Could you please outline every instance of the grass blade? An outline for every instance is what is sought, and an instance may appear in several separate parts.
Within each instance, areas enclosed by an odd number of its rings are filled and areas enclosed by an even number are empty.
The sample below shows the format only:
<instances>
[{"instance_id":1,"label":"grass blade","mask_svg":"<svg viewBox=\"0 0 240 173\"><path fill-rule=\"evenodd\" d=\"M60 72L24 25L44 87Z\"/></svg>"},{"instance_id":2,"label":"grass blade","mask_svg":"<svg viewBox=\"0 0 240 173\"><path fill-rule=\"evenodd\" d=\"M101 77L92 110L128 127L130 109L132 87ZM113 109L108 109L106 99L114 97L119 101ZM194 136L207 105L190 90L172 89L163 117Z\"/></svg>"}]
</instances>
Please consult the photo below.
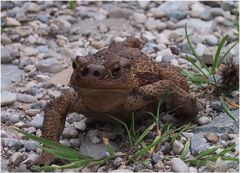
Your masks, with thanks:
<instances>
[{"instance_id":1,"label":"grass blade","mask_svg":"<svg viewBox=\"0 0 240 173\"><path fill-rule=\"evenodd\" d=\"M201 64L203 67L207 69L207 67L205 63L203 61L197 54L195 50L192 45L187 32L187 24L185 24L185 34L187 39L188 45L189 45L191 50L193 54L196 58Z\"/></svg>"},{"instance_id":2,"label":"grass blade","mask_svg":"<svg viewBox=\"0 0 240 173\"><path fill-rule=\"evenodd\" d=\"M180 159L185 160L190 148L190 138L188 138L188 139L181 154L180 157Z\"/></svg>"},{"instance_id":3,"label":"grass blade","mask_svg":"<svg viewBox=\"0 0 240 173\"><path fill-rule=\"evenodd\" d=\"M157 123L154 123L148 127L137 139L134 144L135 146L139 144L141 141L142 143L142 141L145 137L146 136L147 136L152 129L153 129L156 124Z\"/></svg>"},{"instance_id":4,"label":"grass blade","mask_svg":"<svg viewBox=\"0 0 240 173\"><path fill-rule=\"evenodd\" d=\"M201 157L207 156L213 153L218 149L220 148L218 147L214 147L212 148L211 148L205 151L199 153L196 157L198 159L203 158Z\"/></svg>"},{"instance_id":5,"label":"grass blade","mask_svg":"<svg viewBox=\"0 0 240 173\"><path fill-rule=\"evenodd\" d=\"M109 116L110 118L114 120L123 125L125 129L127 132L131 147L133 146L133 144L129 129L127 126L128 125L119 119L115 117L111 116Z\"/></svg>"},{"instance_id":6,"label":"grass blade","mask_svg":"<svg viewBox=\"0 0 240 173\"><path fill-rule=\"evenodd\" d=\"M191 165L196 166L203 166L207 165L207 161L199 160L188 160L190 161L186 161L189 162Z\"/></svg>"},{"instance_id":7,"label":"grass blade","mask_svg":"<svg viewBox=\"0 0 240 173\"><path fill-rule=\"evenodd\" d=\"M217 155L219 155L223 156L224 155L227 153L231 152L232 150L236 145L237 144L235 144L231 146L226 148Z\"/></svg>"},{"instance_id":8,"label":"grass blade","mask_svg":"<svg viewBox=\"0 0 240 173\"><path fill-rule=\"evenodd\" d=\"M203 84L208 82L208 80L202 75L198 75L193 72L189 71L190 70L183 69L182 71L182 75L186 76L186 77L194 83L197 84Z\"/></svg>"},{"instance_id":9,"label":"grass blade","mask_svg":"<svg viewBox=\"0 0 240 173\"><path fill-rule=\"evenodd\" d=\"M221 106L222 104L223 109L228 116L236 122L238 121L234 118L234 117L233 113L229 110L227 103L225 101L223 96L220 96Z\"/></svg>"},{"instance_id":10,"label":"grass blade","mask_svg":"<svg viewBox=\"0 0 240 173\"><path fill-rule=\"evenodd\" d=\"M71 148L67 147L55 142L39 137L36 136L28 133L16 128L14 128L14 130L22 134L28 138L38 142L41 143L47 147L54 148L55 150L59 150L66 153L71 153L73 155L77 155L80 157L78 158L87 159L91 159L91 157L80 154L79 152Z\"/></svg>"},{"instance_id":11,"label":"grass blade","mask_svg":"<svg viewBox=\"0 0 240 173\"><path fill-rule=\"evenodd\" d=\"M225 42L226 42L228 37L227 35L223 37L219 44L215 55L212 63L213 64L211 68L211 74L215 74L216 73L216 69L219 67L220 63L219 64L220 54Z\"/></svg>"},{"instance_id":12,"label":"grass blade","mask_svg":"<svg viewBox=\"0 0 240 173\"><path fill-rule=\"evenodd\" d=\"M105 144L106 148L110 155L110 156L114 156L115 154L114 150L108 139L109 138L103 137L103 143Z\"/></svg>"},{"instance_id":13,"label":"grass blade","mask_svg":"<svg viewBox=\"0 0 240 173\"><path fill-rule=\"evenodd\" d=\"M238 43L237 41L236 43L231 46L226 52L221 59L220 65L221 63L228 54Z\"/></svg>"}]
</instances>

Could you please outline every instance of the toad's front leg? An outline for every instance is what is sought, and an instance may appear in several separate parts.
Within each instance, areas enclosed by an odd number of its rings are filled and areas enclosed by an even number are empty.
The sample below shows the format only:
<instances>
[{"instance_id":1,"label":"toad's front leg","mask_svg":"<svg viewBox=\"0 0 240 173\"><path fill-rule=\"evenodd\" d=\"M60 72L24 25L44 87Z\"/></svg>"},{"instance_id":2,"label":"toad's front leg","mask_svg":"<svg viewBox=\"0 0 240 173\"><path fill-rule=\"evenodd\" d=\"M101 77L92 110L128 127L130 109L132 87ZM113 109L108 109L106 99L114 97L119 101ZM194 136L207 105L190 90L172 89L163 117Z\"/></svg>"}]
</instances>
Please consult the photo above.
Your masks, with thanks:
<instances>
[{"instance_id":1,"label":"toad's front leg","mask_svg":"<svg viewBox=\"0 0 240 173\"><path fill-rule=\"evenodd\" d=\"M130 110L128 111L133 111L137 110L153 101L154 100L158 100L164 98L166 95L166 100L169 105L171 109L176 110L177 115L181 115L182 120L191 120L198 114L199 110L196 100L196 99L192 98L189 93L188 93L180 87L170 80L161 80L151 84L145 85L141 87L130 95L125 105L125 109Z\"/></svg>"},{"instance_id":2,"label":"toad's front leg","mask_svg":"<svg viewBox=\"0 0 240 173\"><path fill-rule=\"evenodd\" d=\"M77 96L76 93L72 92L67 92L65 93L64 93L59 97L54 100L49 102L46 106L44 112L44 118L42 130L42 137L55 142L59 142L60 136L64 128L66 117L67 114L71 111L70 108ZM37 161L37 164L43 165L48 164L52 161L53 161L53 156L45 152L43 152L40 157Z\"/></svg>"}]
</instances>

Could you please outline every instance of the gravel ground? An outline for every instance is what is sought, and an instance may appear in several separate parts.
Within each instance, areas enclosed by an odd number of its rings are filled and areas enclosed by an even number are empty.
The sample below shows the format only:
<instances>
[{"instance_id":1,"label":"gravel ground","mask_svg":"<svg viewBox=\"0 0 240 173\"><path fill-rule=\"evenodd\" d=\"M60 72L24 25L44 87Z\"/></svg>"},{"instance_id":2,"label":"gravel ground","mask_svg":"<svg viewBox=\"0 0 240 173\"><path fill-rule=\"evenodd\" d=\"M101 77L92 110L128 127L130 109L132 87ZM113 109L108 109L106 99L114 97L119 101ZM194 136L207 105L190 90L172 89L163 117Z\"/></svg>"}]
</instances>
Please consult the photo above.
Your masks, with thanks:
<instances>
[{"instance_id":1,"label":"gravel ground","mask_svg":"<svg viewBox=\"0 0 240 173\"><path fill-rule=\"evenodd\" d=\"M165 62L182 68L191 69L191 64L185 60L185 54L192 54L185 37L184 26L186 22L189 34L198 54L203 58L204 62L211 64L211 59L222 36L228 34L228 48L232 45L234 41L238 40L237 30L233 22L237 20L232 10L238 6L237 2L230 1L222 2L123 2L77 2L75 10L68 9L68 2L1 2L1 113L1 168L3 172L30 172L29 166L41 153L38 142L27 140L10 128L14 126L41 137L41 129L43 122L43 109L48 101L60 95L61 91L69 89L67 85L72 71L71 66L72 59L77 55L81 56L94 53L111 42L124 40L128 36L135 36L141 39L145 44L142 51L159 62ZM182 135L181 139L177 140L171 145L167 142L156 151L143 163L127 163L125 159L120 157L100 167L88 167L83 169L65 170L71 172L86 171L106 171L119 172L123 171L130 172L136 171L145 172L157 171L204 172L209 171L210 167L192 167L177 157L182 151L187 138L191 138L190 155L194 155L213 146L226 147L237 142L239 138L238 134L239 128L223 111L219 100L211 100L206 96L201 98L207 108L198 120L196 127L189 132ZM103 128L109 129L109 140L116 151L121 151L120 145L121 130L108 124L101 124L90 120L76 113L71 113L68 117L60 143L77 148L82 152L98 159L107 155L106 150L102 141ZM211 166L211 171L222 172L238 172L240 167L232 162L225 162L219 160ZM232 58L235 63L239 64L239 56L238 45L229 54L228 58ZM232 91L232 100L238 101L239 91ZM198 94L204 90L204 86L200 89L194 85L192 91ZM238 110L234 110L234 114L238 119ZM235 153L239 152L237 145Z\"/></svg>"}]
</instances>

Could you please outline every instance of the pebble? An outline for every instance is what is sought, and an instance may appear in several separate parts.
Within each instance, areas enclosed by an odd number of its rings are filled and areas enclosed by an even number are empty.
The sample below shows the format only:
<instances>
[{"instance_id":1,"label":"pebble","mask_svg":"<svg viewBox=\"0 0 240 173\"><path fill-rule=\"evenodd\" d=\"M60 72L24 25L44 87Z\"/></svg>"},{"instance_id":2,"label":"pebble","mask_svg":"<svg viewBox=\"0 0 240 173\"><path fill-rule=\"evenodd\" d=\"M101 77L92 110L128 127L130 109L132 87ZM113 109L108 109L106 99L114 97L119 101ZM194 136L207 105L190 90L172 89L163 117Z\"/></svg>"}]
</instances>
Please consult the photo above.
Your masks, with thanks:
<instances>
[{"instance_id":1,"label":"pebble","mask_svg":"<svg viewBox=\"0 0 240 173\"><path fill-rule=\"evenodd\" d=\"M175 158L171 159L171 163L170 161L172 171L177 172L188 172L189 171L188 166L184 163L185 162L178 158Z\"/></svg>"},{"instance_id":2,"label":"pebble","mask_svg":"<svg viewBox=\"0 0 240 173\"><path fill-rule=\"evenodd\" d=\"M75 127L71 126L67 126L69 127L65 127L62 134L62 137L66 139L75 138L78 136L78 132Z\"/></svg>"},{"instance_id":3,"label":"pebble","mask_svg":"<svg viewBox=\"0 0 240 173\"><path fill-rule=\"evenodd\" d=\"M1 9L2 11L11 9L15 7L14 2L10 1L5 1L1 2Z\"/></svg>"},{"instance_id":4,"label":"pebble","mask_svg":"<svg viewBox=\"0 0 240 173\"><path fill-rule=\"evenodd\" d=\"M6 21L4 22L6 22L6 26L10 27L21 26L21 23L15 19L11 17L6 17Z\"/></svg>"},{"instance_id":5,"label":"pebble","mask_svg":"<svg viewBox=\"0 0 240 173\"><path fill-rule=\"evenodd\" d=\"M173 18L177 20L181 20L184 19L187 15L187 13L183 11L177 10L173 10L175 11L171 11L167 13L167 15L169 18Z\"/></svg>"},{"instance_id":6,"label":"pebble","mask_svg":"<svg viewBox=\"0 0 240 173\"><path fill-rule=\"evenodd\" d=\"M95 144L100 143L101 142L101 138L100 140L99 135L100 133L98 129L93 129L95 130L89 130L87 134L87 135L92 143Z\"/></svg>"},{"instance_id":7,"label":"pebble","mask_svg":"<svg viewBox=\"0 0 240 173\"><path fill-rule=\"evenodd\" d=\"M75 147L79 148L81 143L80 144L80 139L76 138L77 139L70 139L70 141L69 141L71 145L73 145Z\"/></svg>"},{"instance_id":8,"label":"pebble","mask_svg":"<svg viewBox=\"0 0 240 173\"><path fill-rule=\"evenodd\" d=\"M9 148L15 148L17 150L21 148L22 144L19 140L12 138L2 138L2 143L3 145L8 147Z\"/></svg>"},{"instance_id":9,"label":"pebble","mask_svg":"<svg viewBox=\"0 0 240 173\"><path fill-rule=\"evenodd\" d=\"M19 122L20 120L20 115L16 113L11 113L13 114L9 114L8 117L9 121L13 123L14 124Z\"/></svg>"},{"instance_id":10,"label":"pebble","mask_svg":"<svg viewBox=\"0 0 240 173\"><path fill-rule=\"evenodd\" d=\"M31 13L35 13L39 12L40 8L40 6L33 2L28 2L24 3L24 5L22 7L26 12Z\"/></svg>"},{"instance_id":11,"label":"pebble","mask_svg":"<svg viewBox=\"0 0 240 173\"><path fill-rule=\"evenodd\" d=\"M138 23L142 24L146 22L147 18L145 15L146 14L140 13L134 13L133 15L133 19Z\"/></svg>"},{"instance_id":12,"label":"pebble","mask_svg":"<svg viewBox=\"0 0 240 173\"><path fill-rule=\"evenodd\" d=\"M46 72L55 73L59 72L63 70L63 67L61 63L55 58L50 58L42 60L36 62L36 66L37 70L38 70L42 72Z\"/></svg>"},{"instance_id":13,"label":"pebble","mask_svg":"<svg viewBox=\"0 0 240 173\"><path fill-rule=\"evenodd\" d=\"M192 173L197 173L198 172L197 169L198 168L190 167L189 168L189 172Z\"/></svg>"},{"instance_id":14,"label":"pebble","mask_svg":"<svg viewBox=\"0 0 240 173\"><path fill-rule=\"evenodd\" d=\"M30 123L30 125L36 128L41 128L43 124L44 117L40 114L38 114L34 117L33 118Z\"/></svg>"},{"instance_id":15,"label":"pebble","mask_svg":"<svg viewBox=\"0 0 240 173\"><path fill-rule=\"evenodd\" d=\"M124 160L120 157L118 157L113 161L113 165L118 168L118 167L122 165L123 161Z\"/></svg>"},{"instance_id":16,"label":"pebble","mask_svg":"<svg viewBox=\"0 0 240 173\"><path fill-rule=\"evenodd\" d=\"M158 163L158 162L163 160L162 156L156 153L153 153L151 159L152 157L152 159L155 164Z\"/></svg>"},{"instance_id":17,"label":"pebble","mask_svg":"<svg viewBox=\"0 0 240 173\"><path fill-rule=\"evenodd\" d=\"M206 36L204 40L205 40L205 43L209 46L216 46L218 43L218 38L216 36L212 35L207 35L209 36Z\"/></svg>"},{"instance_id":18,"label":"pebble","mask_svg":"<svg viewBox=\"0 0 240 173\"><path fill-rule=\"evenodd\" d=\"M79 130L83 131L86 130L86 122L85 124L86 120L87 119L84 119L79 122L74 122L74 127L78 129Z\"/></svg>"},{"instance_id":19,"label":"pebble","mask_svg":"<svg viewBox=\"0 0 240 173\"><path fill-rule=\"evenodd\" d=\"M164 171L165 166L164 165L162 161L158 161L154 166L154 171L159 172L160 171Z\"/></svg>"},{"instance_id":20,"label":"pebble","mask_svg":"<svg viewBox=\"0 0 240 173\"><path fill-rule=\"evenodd\" d=\"M37 49L30 47L25 47L23 51L26 56L36 56L39 52Z\"/></svg>"},{"instance_id":21,"label":"pebble","mask_svg":"<svg viewBox=\"0 0 240 173\"><path fill-rule=\"evenodd\" d=\"M68 116L67 120L69 123L78 122L82 120L85 116L81 114L76 113L74 112L75 113L70 113Z\"/></svg>"},{"instance_id":22,"label":"pebble","mask_svg":"<svg viewBox=\"0 0 240 173\"><path fill-rule=\"evenodd\" d=\"M134 171L137 172L143 170L145 166L141 163L140 163L136 165Z\"/></svg>"},{"instance_id":23,"label":"pebble","mask_svg":"<svg viewBox=\"0 0 240 173\"><path fill-rule=\"evenodd\" d=\"M172 59L170 62L170 64L175 66L179 66L178 60L176 59Z\"/></svg>"},{"instance_id":24,"label":"pebble","mask_svg":"<svg viewBox=\"0 0 240 173\"><path fill-rule=\"evenodd\" d=\"M197 124L201 126L202 125L208 124L211 120L210 118L206 116L204 116L200 117L197 121Z\"/></svg>"},{"instance_id":25,"label":"pebble","mask_svg":"<svg viewBox=\"0 0 240 173\"><path fill-rule=\"evenodd\" d=\"M31 95L25 94L17 93L17 101L25 103L32 103L37 101L37 98Z\"/></svg>"},{"instance_id":26,"label":"pebble","mask_svg":"<svg viewBox=\"0 0 240 173\"><path fill-rule=\"evenodd\" d=\"M3 91L1 94L1 106L4 106L13 104L17 99L17 95L14 93L7 91Z\"/></svg>"},{"instance_id":27,"label":"pebble","mask_svg":"<svg viewBox=\"0 0 240 173\"><path fill-rule=\"evenodd\" d=\"M27 153L26 153L17 152L13 154L10 158L10 163L11 161L14 165L18 165L26 159L27 159L28 155Z\"/></svg>"},{"instance_id":28,"label":"pebble","mask_svg":"<svg viewBox=\"0 0 240 173\"><path fill-rule=\"evenodd\" d=\"M201 3L197 2L191 5L191 16L194 17L199 17L205 10L205 8Z\"/></svg>"},{"instance_id":29,"label":"pebble","mask_svg":"<svg viewBox=\"0 0 240 173\"><path fill-rule=\"evenodd\" d=\"M31 172L29 171L31 170L27 169L27 165L25 164L20 164L18 167L17 166L15 171L18 172Z\"/></svg>"},{"instance_id":30,"label":"pebble","mask_svg":"<svg viewBox=\"0 0 240 173\"><path fill-rule=\"evenodd\" d=\"M164 55L162 58L162 62L166 63L170 63L174 58L175 60L175 56L171 55Z\"/></svg>"},{"instance_id":31,"label":"pebble","mask_svg":"<svg viewBox=\"0 0 240 173\"><path fill-rule=\"evenodd\" d=\"M1 63L9 63L11 62L15 59L14 52L12 51L13 50L7 47L1 46Z\"/></svg>"},{"instance_id":32,"label":"pebble","mask_svg":"<svg viewBox=\"0 0 240 173\"><path fill-rule=\"evenodd\" d=\"M32 116L34 116L40 112L40 109L29 109L25 111L26 114Z\"/></svg>"},{"instance_id":33,"label":"pebble","mask_svg":"<svg viewBox=\"0 0 240 173\"><path fill-rule=\"evenodd\" d=\"M31 163L31 164L36 162L39 157L39 155L32 151L30 151L30 152L27 159L21 163L27 164Z\"/></svg>"},{"instance_id":34,"label":"pebble","mask_svg":"<svg viewBox=\"0 0 240 173\"><path fill-rule=\"evenodd\" d=\"M47 15L43 15L41 14L37 16L37 19L42 22L44 23L48 23L49 20L49 16Z\"/></svg>"},{"instance_id":35,"label":"pebble","mask_svg":"<svg viewBox=\"0 0 240 173\"><path fill-rule=\"evenodd\" d=\"M173 143L173 150L175 154L180 155L183 149L184 149L184 145L180 142L177 140L176 139Z\"/></svg>"},{"instance_id":36,"label":"pebble","mask_svg":"<svg viewBox=\"0 0 240 173\"><path fill-rule=\"evenodd\" d=\"M24 141L23 144L24 144L24 148L28 151L36 151L37 147L39 146L39 142L35 141Z\"/></svg>"},{"instance_id":37,"label":"pebble","mask_svg":"<svg viewBox=\"0 0 240 173\"><path fill-rule=\"evenodd\" d=\"M219 112L223 111L222 110L221 102L220 101L216 101L211 103L211 108L216 111Z\"/></svg>"},{"instance_id":38,"label":"pebble","mask_svg":"<svg viewBox=\"0 0 240 173\"><path fill-rule=\"evenodd\" d=\"M210 142L212 143L216 143L220 141L220 138L217 134L213 133L210 133L206 134L205 138Z\"/></svg>"}]
</instances>

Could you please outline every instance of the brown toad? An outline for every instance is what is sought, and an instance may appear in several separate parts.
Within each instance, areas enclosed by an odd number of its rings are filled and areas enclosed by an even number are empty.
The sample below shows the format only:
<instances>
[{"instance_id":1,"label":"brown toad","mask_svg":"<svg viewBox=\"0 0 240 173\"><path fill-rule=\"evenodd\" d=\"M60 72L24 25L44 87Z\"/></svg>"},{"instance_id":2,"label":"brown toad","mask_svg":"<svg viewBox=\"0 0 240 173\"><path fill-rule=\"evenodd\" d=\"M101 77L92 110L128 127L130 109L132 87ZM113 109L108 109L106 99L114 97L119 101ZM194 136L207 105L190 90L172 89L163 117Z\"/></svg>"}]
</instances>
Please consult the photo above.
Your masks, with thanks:
<instances>
[{"instance_id":1,"label":"brown toad","mask_svg":"<svg viewBox=\"0 0 240 173\"><path fill-rule=\"evenodd\" d=\"M43 137L55 141L59 141L60 137L65 125L66 115L71 112L76 112L81 113L88 117L91 117L95 119L102 120L110 114L125 121L129 119L131 112L140 112L149 108L157 103L159 99L169 95L167 102L171 109L176 109L176 113L189 120L198 115L198 109L196 101L187 93L189 89L187 82L180 74L180 70L175 67L161 63L155 62L146 55L140 51L140 40L130 37L123 42L113 43L107 48L102 49L95 54L83 57L77 57L73 64L74 71L69 82L75 91L64 93L59 97L48 103L45 109L44 122L42 130ZM48 163L53 159L50 155L43 153L40 158L39 163Z\"/></svg>"}]
</instances>

